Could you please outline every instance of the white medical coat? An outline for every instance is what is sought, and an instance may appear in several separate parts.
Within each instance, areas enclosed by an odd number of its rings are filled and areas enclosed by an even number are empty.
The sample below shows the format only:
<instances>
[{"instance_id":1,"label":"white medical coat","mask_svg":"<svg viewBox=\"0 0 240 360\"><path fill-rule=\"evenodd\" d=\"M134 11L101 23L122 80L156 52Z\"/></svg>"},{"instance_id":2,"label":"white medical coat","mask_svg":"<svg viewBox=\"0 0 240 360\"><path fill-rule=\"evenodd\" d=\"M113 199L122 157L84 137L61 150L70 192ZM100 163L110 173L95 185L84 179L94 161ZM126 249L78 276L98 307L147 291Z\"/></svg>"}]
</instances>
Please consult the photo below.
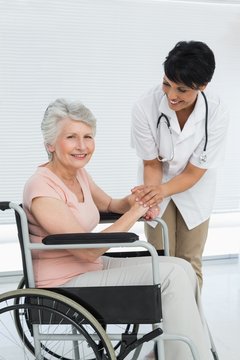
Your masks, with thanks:
<instances>
[{"instance_id":1,"label":"white medical coat","mask_svg":"<svg viewBox=\"0 0 240 360\"><path fill-rule=\"evenodd\" d=\"M205 141L205 119L206 109L204 99L200 92L199 92L195 107L181 131L175 112L169 108L167 99L162 90L160 84L143 96L136 103L133 108L132 115L132 135L131 133L132 146L135 147L137 155L141 159L139 167L138 176L139 184L143 183L143 164L142 160L152 160L160 156L164 158L170 159L173 150L174 156L173 160L163 163L163 183L168 181L175 176L181 173L189 162L197 167L207 169L202 178L191 188L181 193L175 194L170 197L164 199L160 206L160 217L162 216L171 198L181 213L189 229L193 228L200 224L209 218L213 207L216 184L216 173L217 167L223 163L224 150L228 123L228 113L225 107L221 103L218 97L214 96L207 91L205 93L208 103L208 128L207 161L203 163L200 162L200 156L203 150ZM172 130L172 141L169 130L162 118L157 129L157 122L161 113L164 113L169 119Z\"/></svg>"}]
</instances>

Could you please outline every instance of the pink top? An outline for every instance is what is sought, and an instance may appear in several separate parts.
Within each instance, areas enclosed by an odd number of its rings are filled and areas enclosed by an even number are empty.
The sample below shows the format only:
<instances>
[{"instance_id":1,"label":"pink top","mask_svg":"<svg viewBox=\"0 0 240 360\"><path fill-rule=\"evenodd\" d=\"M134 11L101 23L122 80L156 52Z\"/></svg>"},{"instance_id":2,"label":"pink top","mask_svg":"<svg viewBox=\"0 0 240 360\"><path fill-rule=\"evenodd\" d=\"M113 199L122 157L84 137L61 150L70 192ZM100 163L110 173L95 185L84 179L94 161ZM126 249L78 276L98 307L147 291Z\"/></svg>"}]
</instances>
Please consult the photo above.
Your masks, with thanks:
<instances>
[{"instance_id":1,"label":"pink top","mask_svg":"<svg viewBox=\"0 0 240 360\"><path fill-rule=\"evenodd\" d=\"M40 166L26 184L24 189L23 200L23 207L26 212L28 220L30 236L31 241L35 243L41 243L43 238L49 234L38 224L31 213L31 205L34 198L41 196L45 196L63 200L69 207L73 214L77 219L82 228L87 232L91 232L99 222L99 212L94 202L90 191L88 175L85 169L79 169L77 179L81 185L84 197L84 202L79 202L74 193L50 170L44 166ZM82 274L89 271L93 271L102 270L102 262L100 258L93 262L87 262L75 257L66 250L48 250L44 251L33 251L33 261L35 281L37 287L52 287L61 285L78 275Z\"/></svg>"}]
</instances>

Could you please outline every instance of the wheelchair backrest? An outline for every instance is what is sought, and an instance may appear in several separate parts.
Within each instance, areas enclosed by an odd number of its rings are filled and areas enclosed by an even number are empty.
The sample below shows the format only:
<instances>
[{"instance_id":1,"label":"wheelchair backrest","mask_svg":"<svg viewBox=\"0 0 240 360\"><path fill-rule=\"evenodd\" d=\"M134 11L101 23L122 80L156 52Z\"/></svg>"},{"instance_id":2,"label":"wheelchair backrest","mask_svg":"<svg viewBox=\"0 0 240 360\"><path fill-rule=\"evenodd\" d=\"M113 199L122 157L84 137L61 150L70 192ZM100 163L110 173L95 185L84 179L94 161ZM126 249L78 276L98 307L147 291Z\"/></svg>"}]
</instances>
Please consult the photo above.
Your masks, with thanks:
<instances>
[{"instance_id":1,"label":"wheelchair backrest","mask_svg":"<svg viewBox=\"0 0 240 360\"><path fill-rule=\"evenodd\" d=\"M24 248L23 230L22 227L21 216L17 210L14 210L15 214L16 224L17 225L18 237L20 245L21 255L22 258L23 272L25 284L26 287L29 287L28 275L27 270L26 260ZM20 203L20 207L22 208L22 206Z\"/></svg>"}]
</instances>

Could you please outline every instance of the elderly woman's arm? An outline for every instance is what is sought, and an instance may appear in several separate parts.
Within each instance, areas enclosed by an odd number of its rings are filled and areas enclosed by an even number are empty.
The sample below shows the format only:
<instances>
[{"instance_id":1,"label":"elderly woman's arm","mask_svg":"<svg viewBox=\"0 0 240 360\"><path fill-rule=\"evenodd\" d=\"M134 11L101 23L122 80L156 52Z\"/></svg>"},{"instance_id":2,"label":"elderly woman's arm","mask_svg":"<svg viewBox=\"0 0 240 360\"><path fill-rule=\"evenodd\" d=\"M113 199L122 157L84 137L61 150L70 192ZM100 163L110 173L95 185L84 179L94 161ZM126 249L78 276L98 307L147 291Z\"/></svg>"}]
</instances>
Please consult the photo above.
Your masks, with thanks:
<instances>
[{"instance_id":1,"label":"elderly woman's arm","mask_svg":"<svg viewBox=\"0 0 240 360\"><path fill-rule=\"evenodd\" d=\"M32 200L31 211L36 220L45 231L49 234L72 233L81 233L85 232L68 207L63 201L49 197L37 197ZM122 205L122 210L125 206L129 209L116 222L105 229L101 232L121 232L128 231L140 217L146 214L147 208L140 205L134 201L132 205L133 206L127 205L127 200L113 201L115 207L110 211L117 211ZM103 248L99 249L85 249L67 250L75 256L87 261L93 261L106 252L109 249ZM111 198L109 197L103 192L99 198L102 202L103 208L110 204Z\"/></svg>"}]
</instances>

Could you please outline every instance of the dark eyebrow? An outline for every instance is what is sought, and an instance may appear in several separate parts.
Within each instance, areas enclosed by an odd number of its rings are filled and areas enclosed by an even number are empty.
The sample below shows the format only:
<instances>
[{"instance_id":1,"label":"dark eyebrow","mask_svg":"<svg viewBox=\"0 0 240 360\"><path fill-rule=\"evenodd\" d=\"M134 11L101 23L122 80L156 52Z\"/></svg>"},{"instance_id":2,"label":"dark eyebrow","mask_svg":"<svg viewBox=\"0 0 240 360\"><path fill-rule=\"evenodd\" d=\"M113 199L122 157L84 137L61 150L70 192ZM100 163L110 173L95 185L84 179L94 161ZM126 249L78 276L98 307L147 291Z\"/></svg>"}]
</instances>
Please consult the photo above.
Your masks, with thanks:
<instances>
[{"instance_id":1,"label":"dark eyebrow","mask_svg":"<svg viewBox=\"0 0 240 360\"><path fill-rule=\"evenodd\" d=\"M178 86L177 89L180 90L186 90L190 89L188 86L183 84L183 85ZM167 79L163 78L163 82L167 83L169 86L170 84Z\"/></svg>"},{"instance_id":2,"label":"dark eyebrow","mask_svg":"<svg viewBox=\"0 0 240 360\"><path fill-rule=\"evenodd\" d=\"M184 86L178 86L177 89L182 90L186 90L191 89L187 86L183 85Z\"/></svg>"}]
</instances>

